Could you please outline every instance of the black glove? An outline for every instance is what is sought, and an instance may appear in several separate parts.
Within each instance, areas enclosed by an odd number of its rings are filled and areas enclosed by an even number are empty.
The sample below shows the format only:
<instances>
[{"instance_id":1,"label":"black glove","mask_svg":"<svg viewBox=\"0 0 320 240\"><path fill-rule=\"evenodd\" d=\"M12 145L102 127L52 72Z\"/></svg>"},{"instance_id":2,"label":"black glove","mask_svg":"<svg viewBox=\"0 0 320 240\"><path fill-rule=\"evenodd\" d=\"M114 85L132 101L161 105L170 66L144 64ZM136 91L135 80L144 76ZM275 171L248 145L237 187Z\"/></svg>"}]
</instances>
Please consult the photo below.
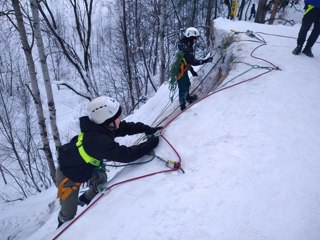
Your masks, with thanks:
<instances>
[{"instance_id":1,"label":"black glove","mask_svg":"<svg viewBox=\"0 0 320 240\"><path fill-rule=\"evenodd\" d=\"M194 77L199 75L196 73L198 72L194 71L194 70L191 66L190 71L191 73Z\"/></svg>"},{"instance_id":2,"label":"black glove","mask_svg":"<svg viewBox=\"0 0 320 240\"><path fill-rule=\"evenodd\" d=\"M150 135L154 134L158 131L162 129L164 127L153 127L155 128L151 127L149 129L145 131L146 136L147 135Z\"/></svg>"},{"instance_id":3,"label":"black glove","mask_svg":"<svg viewBox=\"0 0 320 240\"><path fill-rule=\"evenodd\" d=\"M214 57L210 57L206 59L205 58L204 63L212 62L213 58Z\"/></svg>"},{"instance_id":4,"label":"black glove","mask_svg":"<svg viewBox=\"0 0 320 240\"><path fill-rule=\"evenodd\" d=\"M157 136L151 136L147 141L146 143L148 146L149 147L152 149L154 149L156 146L157 148L157 146L159 142L159 137Z\"/></svg>"}]
</instances>

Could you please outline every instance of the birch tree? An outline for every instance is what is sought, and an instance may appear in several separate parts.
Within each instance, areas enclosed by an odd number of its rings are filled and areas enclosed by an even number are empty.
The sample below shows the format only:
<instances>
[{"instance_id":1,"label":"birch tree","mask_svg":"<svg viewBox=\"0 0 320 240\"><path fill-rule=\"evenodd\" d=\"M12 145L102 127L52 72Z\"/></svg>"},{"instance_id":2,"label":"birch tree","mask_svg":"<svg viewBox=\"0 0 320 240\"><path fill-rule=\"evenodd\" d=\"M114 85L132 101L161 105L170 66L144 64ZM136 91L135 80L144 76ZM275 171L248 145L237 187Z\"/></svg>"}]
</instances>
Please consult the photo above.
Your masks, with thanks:
<instances>
[{"instance_id":1,"label":"birch tree","mask_svg":"<svg viewBox=\"0 0 320 240\"><path fill-rule=\"evenodd\" d=\"M56 148L57 150L61 145L61 144L59 132L57 127L56 116L56 111L51 84L49 73L43 41L40 26L39 14L38 9L38 5L37 0L30 0L31 10L32 10L33 22L34 34L36 39L38 51L40 59L41 66L46 92L50 117L50 121L51 129Z\"/></svg>"},{"instance_id":2,"label":"birch tree","mask_svg":"<svg viewBox=\"0 0 320 240\"><path fill-rule=\"evenodd\" d=\"M38 83L35 66L32 53L32 49L29 44L23 20L23 17L19 3L19 0L11 0L13 6L20 38L26 60L28 65L28 69L31 83L31 92L36 108L36 112L38 117L38 121L40 132L40 134L43 146L42 148L45 154L49 169L52 180L55 182L55 176L56 170L54 164L53 158L48 138L48 134L46 126L43 108Z\"/></svg>"}]
</instances>

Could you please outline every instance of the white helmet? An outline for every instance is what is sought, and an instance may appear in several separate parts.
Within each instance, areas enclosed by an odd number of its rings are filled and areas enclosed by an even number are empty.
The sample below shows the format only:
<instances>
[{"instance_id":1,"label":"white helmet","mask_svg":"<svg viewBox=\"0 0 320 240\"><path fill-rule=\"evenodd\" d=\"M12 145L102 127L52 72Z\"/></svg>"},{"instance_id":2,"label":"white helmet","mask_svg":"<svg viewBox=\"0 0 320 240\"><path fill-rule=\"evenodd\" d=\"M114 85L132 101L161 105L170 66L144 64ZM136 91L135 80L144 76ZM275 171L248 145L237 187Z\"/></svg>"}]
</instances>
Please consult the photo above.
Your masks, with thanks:
<instances>
[{"instance_id":1,"label":"white helmet","mask_svg":"<svg viewBox=\"0 0 320 240\"><path fill-rule=\"evenodd\" d=\"M187 28L184 34L186 37L196 37L200 36L200 35L199 31L195 28L194 27L191 27Z\"/></svg>"},{"instance_id":2,"label":"white helmet","mask_svg":"<svg viewBox=\"0 0 320 240\"><path fill-rule=\"evenodd\" d=\"M105 96L101 96L92 100L89 104L88 109L90 114L89 115L90 120L91 120L97 124L101 124L104 123L108 124L112 122L116 119L121 115L121 107L119 103L113 99L109 97Z\"/></svg>"}]
</instances>

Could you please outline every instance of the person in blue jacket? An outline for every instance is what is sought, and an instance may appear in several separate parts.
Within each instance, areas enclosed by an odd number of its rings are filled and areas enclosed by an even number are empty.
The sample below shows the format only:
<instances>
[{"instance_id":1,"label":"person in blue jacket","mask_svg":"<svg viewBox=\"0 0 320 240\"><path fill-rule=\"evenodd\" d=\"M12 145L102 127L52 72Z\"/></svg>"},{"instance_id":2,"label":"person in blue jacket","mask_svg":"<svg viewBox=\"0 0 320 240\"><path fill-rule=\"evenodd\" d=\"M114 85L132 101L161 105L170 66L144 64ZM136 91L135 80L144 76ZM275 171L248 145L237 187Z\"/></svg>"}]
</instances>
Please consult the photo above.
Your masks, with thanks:
<instances>
[{"instance_id":1,"label":"person in blue jacket","mask_svg":"<svg viewBox=\"0 0 320 240\"><path fill-rule=\"evenodd\" d=\"M98 186L106 182L107 177L105 171L101 166L104 161L111 161L125 163L132 162L151 152L159 144L159 137L153 135L163 127L151 127L140 122L135 123L131 122L121 121L121 107L118 102L107 96L101 96L92 100L89 104L89 116L84 116L80 118L80 133L71 139L69 143L63 145L59 150L58 162L59 164L56 175L56 184L58 187L58 196L60 200L61 209L58 216L58 228L65 222L73 219L77 211L77 205L89 204L99 191ZM144 133L150 136L147 141L133 146L120 145L114 138L129 135ZM89 189L78 198L80 184L90 181Z\"/></svg>"},{"instance_id":2,"label":"person in blue jacket","mask_svg":"<svg viewBox=\"0 0 320 240\"><path fill-rule=\"evenodd\" d=\"M297 43L297 47L293 50L292 54L296 55L300 54L301 51L306 55L309 57L314 57L314 56L311 49L317 40L320 34L320 0L305 0L305 12L304 16L302 20L302 24L298 35ZM304 42L305 42L307 34L310 29L312 25L313 23L313 29L309 37L308 38L307 43L303 50L302 50Z\"/></svg>"}]
</instances>

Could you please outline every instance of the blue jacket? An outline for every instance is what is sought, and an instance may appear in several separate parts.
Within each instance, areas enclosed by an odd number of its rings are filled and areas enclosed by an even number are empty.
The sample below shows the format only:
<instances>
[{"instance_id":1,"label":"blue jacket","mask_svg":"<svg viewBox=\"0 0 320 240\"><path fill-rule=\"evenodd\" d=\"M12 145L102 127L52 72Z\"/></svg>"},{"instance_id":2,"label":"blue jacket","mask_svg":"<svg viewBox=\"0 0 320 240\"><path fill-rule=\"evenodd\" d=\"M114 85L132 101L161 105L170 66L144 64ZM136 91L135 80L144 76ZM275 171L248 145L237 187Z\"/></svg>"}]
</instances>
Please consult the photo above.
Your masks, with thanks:
<instances>
[{"instance_id":1,"label":"blue jacket","mask_svg":"<svg viewBox=\"0 0 320 240\"><path fill-rule=\"evenodd\" d=\"M308 5L312 5L316 8L320 8L320 0L305 0L305 3Z\"/></svg>"}]
</instances>

